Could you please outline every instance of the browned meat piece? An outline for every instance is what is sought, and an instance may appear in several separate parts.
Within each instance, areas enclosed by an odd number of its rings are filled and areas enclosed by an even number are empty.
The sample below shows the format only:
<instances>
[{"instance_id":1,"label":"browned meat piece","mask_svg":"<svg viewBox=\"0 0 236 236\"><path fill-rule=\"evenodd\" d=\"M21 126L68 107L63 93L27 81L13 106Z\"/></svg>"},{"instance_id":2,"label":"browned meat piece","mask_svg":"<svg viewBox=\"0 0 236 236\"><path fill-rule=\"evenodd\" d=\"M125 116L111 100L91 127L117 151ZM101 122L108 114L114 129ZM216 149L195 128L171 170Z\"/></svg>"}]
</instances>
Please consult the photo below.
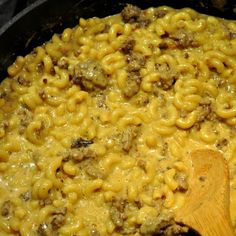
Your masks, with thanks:
<instances>
[{"instance_id":1,"label":"browned meat piece","mask_svg":"<svg viewBox=\"0 0 236 236\"><path fill-rule=\"evenodd\" d=\"M162 231L169 226L175 223L172 217L172 215L168 215L164 216L166 215L161 216L161 214L158 218L156 230L155 232L159 232L158 233Z\"/></svg>"},{"instance_id":2,"label":"browned meat piece","mask_svg":"<svg viewBox=\"0 0 236 236\"><path fill-rule=\"evenodd\" d=\"M143 28L149 27L148 26L151 22L151 20L146 17L144 13L144 11L142 11L140 15L139 20L137 26Z\"/></svg>"},{"instance_id":3,"label":"browned meat piece","mask_svg":"<svg viewBox=\"0 0 236 236\"><path fill-rule=\"evenodd\" d=\"M169 37L175 41L177 48L184 49L190 47L197 47L198 45L196 41L194 39L193 35L183 30L179 30L175 32L170 35Z\"/></svg>"},{"instance_id":4,"label":"browned meat piece","mask_svg":"<svg viewBox=\"0 0 236 236\"><path fill-rule=\"evenodd\" d=\"M41 223L38 227L37 231L37 235L40 236L50 236L50 232L49 227L47 223Z\"/></svg>"},{"instance_id":5,"label":"browned meat piece","mask_svg":"<svg viewBox=\"0 0 236 236\"><path fill-rule=\"evenodd\" d=\"M17 82L21 85L27 87L29 87L31 84L32 83L21 76L20 76L18 77L17 78Z\"/></svg>"},{"instance_id":6,"label":"browned meat piece","mask_svg":"<svg viewBox=\"0 0 236 236\"><path fill-rule=\"evenodd\" d=\"M167 10L162 9L158 9L155 11L155 15L157 18L161 18L165 16L168 12Z\"/></svg>"},{"instance_id":7,"label":"browned meat piece","mask_svg":"<svg viewBox=\"0 0 236 236\"><path fill-rule=\"evenodd\" d=\"M207 104L204 104L200 105L199 110L200 108L200 114L197 120L197 121L201 123L202 122L205 120L209 120L210 116L212 112L211 105L211 103Z\"/></svg>"},{"instance_id":8,"label":"browned meat piece","mask_svg":"<svg viewBox=\"0 0 236 236\"><path fill-rule=\"evenodd\" d=\"M145 65L146 61L145 57L142 55L138 53L133 52L129 54L128 54L126 58L128 64L127 71L131 72L135 72L140 70Z\"/></svg>"},{"instance_id":9,"label":"browned meat piece","mask_svg":"<svg viewBox=\"0 0 236 236\"><path fill-rule=\"evenodd\" d=\"M162 50L165 50L169 48L169 46L167 42L164 41L159 44L159 48Z\"/></svg>"},{"instance_id":10,"label":"browned meat piece","mask_svg":"<svg viewBox=\"0 0 236 236\"><path fill-rule=\"evenodd\" d=\"M56 73L55 69L54 68L53 66L52 68L51 68L49 73L51 73L49 74L54 76ZM55 63L56 63L56 62L55 61Z\"/></svg>"},{"instance_id":11,"label":"browned meat piece","mask_svg":"<svg viewBox=\"0 0 236 236\"><path fill-rule=\"evenodd\" d=\"M4 217L8 217L9 216L11 212L11 206L12 208L11 203L11 202L12 201L8 200L4 202L3 203L1 207L1 215Z\"/></svg>"},{"instance_id":12,"label":"browned meat piece","mask_svg":"<svg viewBox=\"0 0 236 236\"><path fill-rule=\"evenodd\" d=\"M135 100L135 104L139 107L142 106L146 106L149 102L149 97L146 93L142 93L140 92L137 96Z\"/></svg>"},{"instance_id":13,"label":"browned meat piece","mask_svg":"<svg viewBox=\"0 0 236 236\"><path fill-rule=\"evenodd\" d=\"M27 108L23 107L21 107L17 113L18 116L20 120L19 131L20 134L23 134L26 128L32 120L33 118L32 112L30 112Z\"/></svg>"},{"instance_id":14,"label":"browned meat piece","mask_svg":"<svg viewBox=\"0 0 236 236\"><path fill-rule=\"evenodd\" d=\"M126 201L118 199L113 199L112 204L111 202L110 215L111 219L114 224L116 228L116 230L121 230L123 226L125 217L124 212L125 207L126 205Z\"/></svg>"},{"instance_id":15,"label":"browned meat piece","mask_svg":"<svg viewBox=\"0 0 236 236\"><path fill-rule=\"evenodd\" d=\"M229 144L228 140L225 138L218 140L216 144L216 147L221 150L226 146Z\"/></svg>"},{"instance_id":16,"label":"browned meat piece","mask_svg":"<svg viewBox=\"0 0 236 236\"><path fill-rule=\"evenodd\" d=\"M179 225L174 223L174 224L167 227L161 235L167 236L171 236L175 235L178 236L185 235L189 230L189 228L188 227Z\"/></svg>"},{"instance_id":17,"label":"browned meat piece","mask_svg":"<svg viewBox=\"0 0 236 236\"><path fill-rule=\"evenodd\" d=\"M108 83L107 77L104 72L101 66L97 61L90 59L88 60L80 63L76 65L74 70L74 74L72 78L72 82L75 84L80 85L83 89L87 91L91 91L95 89L105 89Z\"/></svg>"},{"instance_id":18,"label":"browned meat piece","mask_svg":"<svg viewBox=\"0 0 236 236\"><path fill-rule=\"evenodd\" d=\"M205 121L207 120L212 121L220 120L220 116L219 118L216 113L213 110L212 112L211 102L209 101L202 101L197 109L198 110L199 110L197 121L196 120L195 127L198 129L200 129L200 124Z\"/></svg>"},{"instance_id":19,"label":"browned meat piece","mask_svg":"<svg viewBox=\"0 0 236 236\"><path fill-rule=\"evenodd\" d=\"M155 65L156 72L157 70L160 74L161 75L165 77L167 77L166 74L169 73L170 73L171 69L167 63L163 63L165 64L155 64Z\"/></svg>"},{"instance_id":20,"label":"browned meat piece","mask_svg":"<svg viewBox=\"0 0 236 236\"><path fill-rule=\"evenodd\" d=\"M165 235L160 233L163 233L163 229L167 227L173 223L173 220L168 216L167 218L163 217L159 217L153 218L148 219L146 222L141 225L140 230L141 235L147 236L156 235Z\"/></svg>"},{"instance_id":21,"label":"browned meat piece","mask_svg":"<svg viewBox=\"0 0 236 236\"><path fill-rule=\"evenodd\" d=\"M136 6L130 5L132 4L127 4L127 6L122 10L121 14L122 20L126 23L135 23L137 27L147 27L150 23L152 21L145 16L145 12L141 10L141 9Z\"/></svg>"},{"instance_id":22,"label":"browned meat piece","mask_svg":"<svg viewBox=\"0 0 236 236\"><path fill-rule=\"evenodd\" d=\"M39 206L42 207L46 206L47 205L51 205L52 204L52 200L49 198L45 199L39 200Z\"/></svg>"},{"instance_id":23,"label":"browned meat piece","mask_svg":"<svg viewBox=\"0 0 236 236\"><path fill-rule=\"evenodd\" d=\"M92 144L93 144L93 141L92 140L88 140L81 138L77 138L79 139L74 140L71 145L71 148L76 148L87 147Z\"/></svg>"},{"instance_id":24,"label":"browned meat piece","mask_svg":"<svg viewBox=\"0 0 236 236\"><path fill-rule=\"evenodd\" d=\"M206 117L207 120L214 121L218 120L220 121L223 119L219 117L218 117L216 113L212 111L212 112L209 113Z\"/></svg>"},{"instance_id":25,"label":"browned meat piece","mask_svg":"<svg viewBox=\"0 0 236 236\"><path fill-rule=\"evenodd\" d=\"M29 190L25 192L20 195L20 198L25 201L29 201L31 199L32 195L32 194L31 190Z\"/></svg>"},{"instance_id":26,"label":"browned meat piece","mask_svg":"<svg viewBox=\"0 0 236 236\"><path fill-rule=\"evenodd\" d=\"M62 208L58 208L53 211L53 214L56 215L61 214L62 215L66 215L67 211L67 208L65 207L60 207Z\"/></svg>"},{"instance_id":27,"label":"browned meat piece","mask_svg":"<svg viewBox=\"0 0 236 236\"><path fill-rule=\"evenodd\" d=\"M183 233L187 233L189 230L189 228L184 226L177 225L171 216L161 216L161 215L156 218L152 218L148 220L147 221L145 224L141 225L140 230L141 235L146 236L156 235L157 236L165 236L182 235Z\"/></svg>"},{"instance_id":28,"label":"browned meat piece","mask_svg":"<svg viewBox=\"0 0 236 236\"><path fill-rule=\"evenodd\" d=\"M116 209L117 208L111 207L110 211L110 215L111 219L114 224L116 228L122 228L122 227L124 223L123 214Z\"/></svg>"},{"instance_id":29,"label":"browned meat piece","mask_svg":"<svg viewBox=\"0 0 236 236\"><path fill-rule=\"evenodd\" d=\"M58 67L62 69L68 69L69 64L67 60L65 58L61 58L57 63Z\"/></svg>"},{"instance_id":30,"label":"browned meat piece","mask_svg":"<svg viewBox=\"0 0 236 236\"><path fill-rule=\"evenodd\" d=\"M101 170L99 170L96 166L92 165L94 166L87 166L86 170L85 170L88 175L93 179L103 179L104 177L104 175Z\"/></svg>"},{"instance_id":31,"label":"browned meat piece","mask_svg":"<svg viewBox=\"0 0 236 236\"><path fill-rule=\"evenodd\" d=\"M56 230L60 228L65 222L65 217L67 210L68 209L64 207L62 208L57 209L53 214L54 214L54 215L51 222L52 230Z\"/></svg>"},{"instance_id":32,"label":"browned meat piece","mask_svg":"<svg viewBox=\"0 0 236 236\"><path fill-rule=\"evenodd\" d=\"M92 236L100 236L100 234L96 227L97 226L93 224L90 229L89 235Z\"/></svg>"},{"instance_id":33,"label":"browned meat piece","mask_svg":"<svg viewBox=\"0 0 236 236\"><path fill-rule=\"evenodd\" d=\"M136 6L130 5L132 4L127 4L125 8L123 9L121 13L122 19L125 23L135 23L139 21L139 18L142 10Z\"/></svg>"},{"instance_id":34,"label":"browned meat piece","mask_svg":"<svg viewBox=\"0 0 236 236\"><path fill-rule=\"evenodd\" d=\"M158 87L161 88L166 91L171 89L175 83L176 80L175 77L172 77L168 79L160 78L160 80L154 84Z\"/></svg>"},{"instance_id":35,"label":"browned meat piece","mask_svg":"<svg viewBox=\"0 0 236 236\"><path fill-rule=\"evenodd\" d=\"M126 87L124 88L123 93L125 98L130 98L132 97L139 92L141 80L141 77L139 73L137 72L132 72L131 74L130 72L126 81Z\"/></svg>"},{"instance_id":36,"label":"browned meat piece","mask_svg":"<svg viewBox=\"0 0 236 236\"><path fill-rule=\"evenodd\" d=\"M62 155L64 156L63 161L67 161L72 160L76 162L80 162L84 160L89 158L93 159L97 157L96 156L95 152L88 148L78 148L80 149L69 150L65 153Z\"/></svg>"},{"instance_id":37,"label":"browned meat piece","mask_svg":"<svg viewBox=\"0 0 236 236\"><path fill-rule=\"evenodd\" d=\"M125 40L122 44L120 48L120 51L125 54L129 54L133 49L135 44L135 40L133 38L129 38Z\"/></svg>"},{"instance_id":38,"label":"browned meat piece","mask_svg":"<svg viewBox=\"0 0 236 236\"><path fill-rule=\"evenodd\" d=\"M128 64L127 69L128 73L128 77L126 82L126 86L123 92L123 93L126 98L130 98L137 94L139 90L141 81L141 78L139 70L145 65L145 56L144 58L142 54L132 52L126 56L127 62Z\"/></svg>"},{"instance_id":39,"label":"browned meat piece","mask_svg":"<svg viewBox=\"0 0 236 236\"><path fill-rule=\"evenodd\" d=\"M214 67L209 67L210 71L211 69L212 74L212 78L214 81L218 89L219 88L223 88L223 87L225 88L227 86L228 82L226 79L224 79L219 75Z\"/></svg>"},{"instance_id":40,"label":"browned meat piece","mask_svg":"<svg viewBox=\"0 0 236 236\"><path fill-rule=\"evenodd\" d=\"M182 172L179 172L175 174L174 178L178 184L178 186L177 190L183 192L187 191L188 189L187 175L186 174Z\"/></svg>"},{"instance_id":41,"label":"browned meat piece","mask_svg":"<svg viewBox=\"0 0 236 236\"><path fill-rule=\"evenodd\" d=\"M44 84L47 84L48 82L47 78L44 78L43 81Z\"/></svg>"},{"instance_id":42,"label":"browned meat piece","mask_svg":"<svg viewBox=\"0 0 236 236\"><path fill-rule=\"evenodd\" d=\"M120 142L121 142L122 149L127 152L129 152L132 147L134 141L138 134L139 127L135 126L130 126L122 133Z\"/></svg>"},{"instance_id":43,"label":"browned meat piece","mask_svg":"<svg viewBox=\"0 0 236 236\"><path fill-rule=\"evenodd\" d=\"M81 169L85 170L86 173L90 178L95 179L103 179L105 177L103 171L98 167L98 163L93 159L89 159L85 160L85 161L81 163Z\"/></svg>"},{"instance_id":44,"label":"browned meat piece","mask_svg":"<svg viewBox=\"0 0 236 236\"><path fill-rule=\"evenodd\" d=\"M126 200L122 199L113 198L112 201L112 207L115 207L118 211L123 212L124 212L124 210L126 206L127 203Z\"/></svg>"},{"instance_id":45,"label":"browned meat piece","mask_svg":"<svg viewBox=\"0 0 236 236\"><path fill-rule=\"evenodd\" d=\"M160 76L160 80L158 82L154 83L154 88L155 90L155 86L162 89L166 91L166 90L170 90L174 85L177 79L177 74L174 70L170 68L168 64L156 64L156 70L159 72Z\"/></svg>"}]
</instances>

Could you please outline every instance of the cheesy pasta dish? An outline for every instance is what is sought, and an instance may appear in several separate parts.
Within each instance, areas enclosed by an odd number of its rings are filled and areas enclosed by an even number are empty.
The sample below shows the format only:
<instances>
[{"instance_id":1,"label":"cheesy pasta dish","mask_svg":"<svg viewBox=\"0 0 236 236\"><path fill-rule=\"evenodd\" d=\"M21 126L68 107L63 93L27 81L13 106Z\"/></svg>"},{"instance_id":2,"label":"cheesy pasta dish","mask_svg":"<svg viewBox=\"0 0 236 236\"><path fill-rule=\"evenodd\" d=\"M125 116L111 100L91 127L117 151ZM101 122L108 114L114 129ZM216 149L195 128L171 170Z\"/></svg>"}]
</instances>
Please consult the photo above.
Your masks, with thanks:
<instances>
[{"instance_id":1,"label":"cheesy pasta dish","mask_svg":"<svg viewBox=\"0 0 236 236\"><path fill-rule=\"evenodd\" d=\"M15 63L8 68L8 77L1 82L0 89L0 235L37 236L81 236L132 235L136 236L167 235L180 235L188 231L188 227L180 226L174 222L175 212L183 206L187 190L190 166L189 156L192 151L197 149L208 148L222 152L228 162L230 171L230 207L232 223L236 230L236 115L236 22L200 14L189 8L177 10L166 6L144 10L128 4L119 14L103 18L80 19L77 27L65 29L62 34L54 34L51 40L36 48L29 55L17 57Z\"/></svg>"}]
</instances>

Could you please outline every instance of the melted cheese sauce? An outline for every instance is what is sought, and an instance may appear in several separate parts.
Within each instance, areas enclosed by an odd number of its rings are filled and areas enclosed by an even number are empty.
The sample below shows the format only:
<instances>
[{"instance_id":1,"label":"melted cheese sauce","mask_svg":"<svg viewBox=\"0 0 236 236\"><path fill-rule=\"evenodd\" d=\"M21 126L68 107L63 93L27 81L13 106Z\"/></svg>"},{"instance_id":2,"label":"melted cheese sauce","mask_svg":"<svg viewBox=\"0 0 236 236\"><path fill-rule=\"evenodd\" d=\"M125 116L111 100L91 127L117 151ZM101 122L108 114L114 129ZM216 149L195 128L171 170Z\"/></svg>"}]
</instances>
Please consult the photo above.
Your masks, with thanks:
<instances>
[{"instance_id":1,"label":"melted cheese sauce","mask_svg":"<svg viewBox=\"0 0 236 236\"><path fill-rule=\"evenodd\" d=\"M0 235L40 236L49 235L87 235L91 236L114 235L150 235L161 230L163 221L171 221L175 213L184 203L185 194L188 188L188 177L190 169L189 154L196 149L209 148L222 152L229 163L230 175L230 207L232 223L236 228L236 139L235 135L236 121L236 90L235 86L236 72L236 22L200 14L190 9L177 10L167 7L152 8L141 10L129 5L120 14L101 19L97 18L81 19L79 25L72 29L65 29L61 35L55 34L50 41L37 48L29 55L17 57L15 63L8 68L9 75L0 86Z\"/></svg>"}]
</instances>

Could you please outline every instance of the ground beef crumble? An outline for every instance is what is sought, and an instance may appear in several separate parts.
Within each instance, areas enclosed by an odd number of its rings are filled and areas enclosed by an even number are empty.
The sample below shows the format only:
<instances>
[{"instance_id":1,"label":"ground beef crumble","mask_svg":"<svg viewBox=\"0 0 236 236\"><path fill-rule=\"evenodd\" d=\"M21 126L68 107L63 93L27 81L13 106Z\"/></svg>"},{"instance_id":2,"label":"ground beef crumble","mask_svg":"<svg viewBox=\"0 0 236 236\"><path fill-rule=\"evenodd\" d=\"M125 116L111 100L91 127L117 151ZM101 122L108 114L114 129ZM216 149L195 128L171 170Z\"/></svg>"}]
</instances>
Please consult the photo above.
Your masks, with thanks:
<instances>
[{"instance_id":1,"label":"ground beef crumble","mask_svg":"<svg viewBox=\"0 0 236 236\"><path fill-rule=\"evenodd\" d=\"M178 78L178 74L171 68L170 68L168 64L156 64L155 66L156 70L159 74L160 78L155 84L154 82L154 94L155 92L155 87L159 88L166 91L172 89L172 88L177 80Z\"/></svg>"},{"instance_id":2,"label":"ground beef crumble","mask_svg":"<svg viewBox=\"0 0 236 236\"><path fill-rule=\"evenodd\" d=\"M123 90L123 94L125 98L130 98L137 94L139 92L141 81L141 77L139 72L130 72L128 75L128 77L126 81L126 86Z\"/></svg>"},{"instance_id":3,"label":"ground beef crumble","mask_svg":"<svg viewBox=\"0 0 236 236\"><path fill-rule=\"evenodd\" d=\"M123 22L127 23L136 24L137 27L147 27L151 22L152 21L145 16L145 11L141 10L139 7L129 4L127 4L125 8L122 10L121 15Z\"/></svg>"},{"instance_id":4,"label":"ground beef crumble","mask_svg":"<svg viewBox=\"0 0 236 236\"><path fill-rule=\"evenodd\" d=\"M135 40L132 38L127 38L121 45L120 50L123 54L127 54L131 53L131 50L132 52L135 45Z\"/></svg>"},{"instance_id":5,"label":"ground beef crumble","mask_svg":"<svg viewBox=\"0 0 236 236\"><path fill-rule=\"evenodd\" d=\"M213 111L212 106L212 104L210 100L206 100L205 102L203 99L203 102L202 100L197 108L198 112L198 116L196 121L194 125L195 128L200 129L202 123L207 120L208 121L213 121L221 120L221 118L217 116L217 114Z\"/></svg>"},{"instance_id":6,"label":"ground beef crumble","mask_svg":"<svg viewBox=\"0 0 236 236\"><path fill-rule=\"evenodd\" d=\"M121 135L121 140L120 140L122 148L125 152L129 152L132 147L133 143L135 139L138 135L138 131L140 127L136 126L129 126Z\"/></svg>"},{"instance_id":7,"label":"ground beef crumble","mask_svg":"<svg viewBox=\"0 0 236 236\"><path fill-rule=\"evenodd\" d=\"M10 200L8 200L4 202L3 203L1 207L1 215L4 217L8 217L9 216L11 212L12 204Z\"/></svg>"},{"instance_id":8,"label":"ground beef crumble","mask_svg":"<svg viewBox=\"0 0 236 236\"><path fill-rule=\"evenodd\" d=\"M125 200L121 199L115 199L115 198L111 201L110 206L110 215L111 219L115 226L117 231L122 230L123 224L124 224L125 216L124 212L127 202Z\"/></svg>"},{"instance_id":9,"label":"ground beef crumble","mask_svg":"<svg viewBox=\"0 0 236 236\"><path fill-rule=\"evenodd\" d=\"M84 170L86 174L87 174L90 179L104 179L106 177L103 170L99 167L98 162L94 159L88 158L90 159L87 159L80 163L79 168L80 166L81 170Z\"/></svg>"},{"instance_id":10,"label":"ground beef crumble","mask_svg":"<svg viewBox=\"0 0 236 236\"><path fill-rule=\"evenodd\" d=\"M141 54L131 51L126 57L127 64L127 69L128 77L127 75L126 85L123 91L125 98L130 98L137 94L139 92L141 81L142 79L140 74L140 70L145 64L145 56L144 58Z\"/></svg>"},{"instance_id":11,"label":"ground beef crumble","mask_svg":"<svg viewBox=\"0 0 236 236\"><path fill-rule=\"evenodd\" d=\"M31 81L27 80L21 76L18 76L17 78L17 82L21 85L27 87L29 87L31 85Z\"/></svg>"},{"instance_id":12,"label":"ground beef crumble","mask_svg":"<svg viewBox=\"0 0 236 236\"><path fill-rule=\"evenodd\" d=\"M108 83L107 75L106 75L101 66L97 61L90 59L89 60L82 62L79 63L75 66L74 73L72 76L72 83L79 85L86 91L93 91L96 89L105 89Z\"/></svg>"},{"instance_id":13,"label":"ground beef crumble","mask_svg":"<svg viewBox=\"0 0 236 236\"><path fill-rule=\"evenodd\" d=\"M123 9L121 13L122 19L125 23L133 23L138 22L140 15L142 10L139 7L131 5L132 4L127 4L127 6Z\"/></svg>"},{"instance_id":14,"label":"ground beef crumble","mask_svg":"<svg viewBox=\"0 0 236 236\"><path fill-rule=\"evenodd\" d=\"M65 162L71 160L75 162L80 162L84 160L89 159L89 158L94 159L96 158L96 154L95 153L92 149L86 147L82 147L78 149L72 149L68 150L64 153L62 153L64 163Z\"/></svg>"},{"instance_id":15,"label":"ground beef crumble","mask_svg":"<svg viewBox=\"0 0 236 236\"><path fill-rule=\"evenodd\" d=\"M184 49L184 48L193 47L197 47L198 45L196 41L195 42L193 34L190 33L186 31L182 30L178 30L178 31L172 33L169 37L175 41L176 43L177 48Z\"/></svg>"},{"instance_id":16,"label":"ground beef crumble","mask_svg":"<svg viewBox=\"0 0 236 236\"><path fill-rule=\"evenodd\" d=\"M144 236L150 236L154 235L159 236L165 236L182 235L182 233L187 233L189 230L189 228L185 226L178 225L170 216L159 216L156 218L150 218L145 224L141 225L140 230L141 235Z\"/></svg>"},{"instance_id":17,"label":"ground beef crumble","mask_svg":"<svg viewBox=\"0 0 236 236\"><path fill-rule=\"evenodd\" d=\"M132 51L132 52L129 53L126 58L128 66L127 69L128 72L136 72L140 70L142 68L143 68L146 62L146 58L142 55L138 53Z\"/></svg>"},{"instance_id":18,"label":"ground beef crumble","mask_svg":"<svg viewBox=\"0 0 236 236\"><path fill-rule=\"evenodd\" d=\"M197 48L199 45L195 38L194 39L194 34L186 31L182 29L180 29L176 31L171 33L167 33L167 32L163 35L162 36L162 41L159 45L159 47L161 50L172 49L180 49L193 48Z\"/></svg>"},{"instance_id":19,"label":"ground beef crumble","mask_svg":"<svg viewBox=\"0 0 236 236\"><path fill-rule=\"evenodd\" d=\"M54 211L53 213L53 217L51 221L52 230L56 230L58 229L64 224L65 220L65 216L67 212L67 208L63 207L64 208L59 208Z\"/></svg>"}]
</instances>

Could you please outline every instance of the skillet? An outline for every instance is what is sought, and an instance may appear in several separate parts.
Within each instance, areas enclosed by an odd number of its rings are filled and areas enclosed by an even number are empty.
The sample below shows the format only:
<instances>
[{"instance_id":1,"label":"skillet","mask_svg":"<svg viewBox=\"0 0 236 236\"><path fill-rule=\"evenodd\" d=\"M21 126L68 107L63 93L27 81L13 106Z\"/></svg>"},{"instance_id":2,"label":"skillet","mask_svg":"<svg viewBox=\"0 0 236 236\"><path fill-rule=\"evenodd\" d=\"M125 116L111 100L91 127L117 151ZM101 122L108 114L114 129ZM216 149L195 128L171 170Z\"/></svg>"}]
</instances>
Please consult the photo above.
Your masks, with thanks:
<instances>
[{"instance_id":1,"label":"skillet","mask_svg":"<svg viewBox=\"0 0 236 236\"><path fill-rule=\"evenodd\" d=\"M94 16L103 17L119 13L124 7L128 3L136 5L144 9L152 6L155 7L163 5L167 5L176 8L190 7L202 13L230 19L236 19L236 3L232 0L151 0L70 0L38 0L18 14L0 29L0 81L4 79L7 75L6 71L8 66L13 63L17 55L25 55L31 52L35 47L40 45L47 41L52 37L53 33L61 33L65 28L77 25L80 17L89 18ZM189 235L198 235L197 233L192 231Z\"/></svg>"},{"instance_id":2,"label":"skillet","mask_svg":"<svg viewBox=\"0 0 236 236\"><path fill-rule=\"evenodd\" d=\"M53 33L61 33L64 28L76 26L80 17L88 18L95 16L102 17L118 13L122 10L126 3L130 3L138 6L142 8L147 8L152 6L156 7L162 5L166 5L177 8L190 7L200 12L221 17L232 19L236 19L236 5L233 0L168 0L103 0L38 0L27 8L17 15L0 29L0 80L4 79L7 75L6 70L9 65L13 63L17 55L25 55L31 52L33 48L42 44L46 41L50 39Z\"/></svg>"}]
</instances>

